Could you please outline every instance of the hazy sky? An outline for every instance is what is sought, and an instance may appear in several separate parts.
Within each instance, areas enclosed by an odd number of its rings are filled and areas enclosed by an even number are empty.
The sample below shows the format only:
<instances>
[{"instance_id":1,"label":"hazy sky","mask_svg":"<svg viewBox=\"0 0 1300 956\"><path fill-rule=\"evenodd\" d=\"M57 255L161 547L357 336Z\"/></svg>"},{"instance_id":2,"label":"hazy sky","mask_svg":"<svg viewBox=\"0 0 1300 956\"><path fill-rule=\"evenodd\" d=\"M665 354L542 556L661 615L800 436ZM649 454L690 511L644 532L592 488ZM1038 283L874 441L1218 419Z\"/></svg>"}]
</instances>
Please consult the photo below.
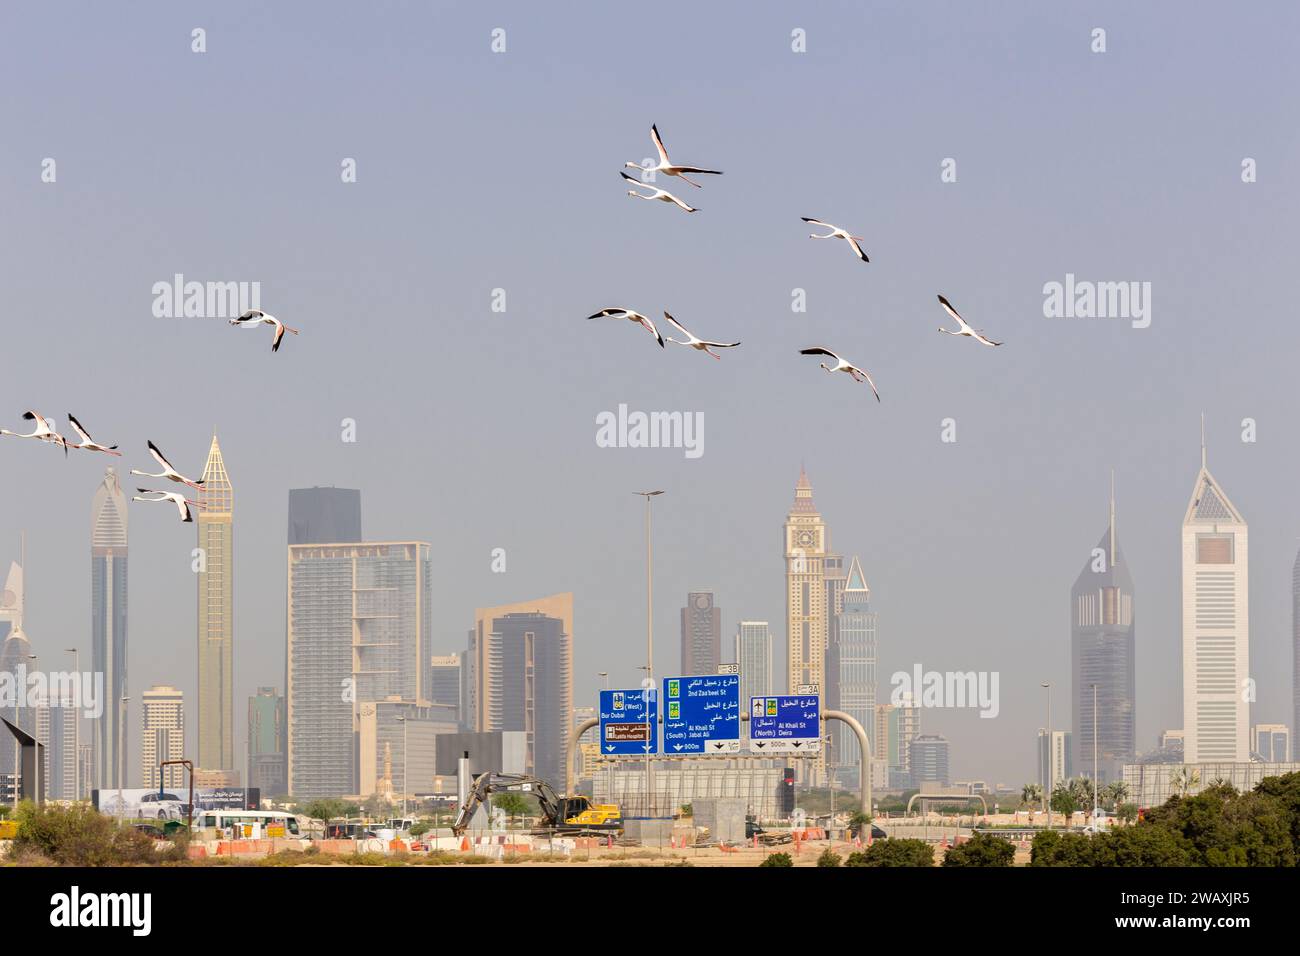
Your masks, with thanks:
<instances>
[{"instance_id":1,"label":"hazy sky","mask_svg":"<svg viewBox=\"0 0 1300 956\"><path fill-rule=\"evenodd\" d=\"M592 702L599 670L635 686L644 645L643 509L633 489L666 488L656 507L656 671L676 669L679 609L689 588L715 588L728 642L739 619L770 620L784 670L782 526L803 461L838 551L860 554L879 615L881 695L895 669L999 670L1002 712L926 711L922 729L950 736L953 776L1019 784L1033 774L1033 735L1044 719L1043 679L1057 681L1056 726L1068 716L1070 586L1105 527L1109 468L1117 469L1119 534L1136 586L1139 748L1181 721L1179 527L1199 461L1199 413L1207 413L1210 468L1250 523L1253 720L1291 722L1290 574L1300 532L1295 374L1300 335L1289 293L1297 245L1296 6L1277 2L1205 11L1184 3L707 3L686 11L606 4L43 3L7 4L0 13L0 257L7 310L0 341L0 423L15 429L30 406L127 449L121 468L151 468L144 441L154 439L182 471L199 472L215 425L235 489L237 754L242 766L247 695L283 678L287 489L321 483L361 488L367 538L422 538L434 544L436 653L461 649L476 607L572 589L576 595L576 702ZM20 529L28 530L27 629L45 667L73 642L88 654L90 501L108 458L7 440L0 444L0 557L16 556ZM166 506L132 504L130 536L130 742L138 762L139 691L161 681L186 690L194 745L196 537ZM222 319L155 319L151 286L179 272L194 280L261 282L263 307L304 331L272 356L267 333L229 329ZM704 413L704 452L597 448L595 417L619 407ZM1152 283L1152 321L1043 318L1044 282L1085 279ZM627 199L620 164L650 156L655 121L676 161L724 169L701 189L669 181L700 213ZM583 321L613 304L676 316L700 336L744 341L721 360L655 342L629 323ZM796 352L815 343L841 351L873 373L884 400ZM1005 348L939 335L939 292ZM825 218L866 237L867 266L838 242L811 242L801 216ZM507 573L491 573L491 549L507 549ZM1258 161L1258 183L1241 182L1243 157ZM957 419L957 443L939 441L945 417ZM1258 421L1258 442L1240 441L1244 417ZM957 160L957 183L939 181L944 158ZM207 53L190 52L193 28L206 29ZM1093 27L1106 29L1107 53L1091 52ZM40 181L44 158L57 160L57 183ZM340 441L342 419L356 419L357 442ZM341 183L340 162L351 157L359 180ZM791 312L794 288L806 289L807 313ZM806 30L807 53L791 52L793 29ZM491 311L493 289L506 290L506 313ZM489 49L496 27L506 30L506 53Z\"/></svg>"}]
</instances>

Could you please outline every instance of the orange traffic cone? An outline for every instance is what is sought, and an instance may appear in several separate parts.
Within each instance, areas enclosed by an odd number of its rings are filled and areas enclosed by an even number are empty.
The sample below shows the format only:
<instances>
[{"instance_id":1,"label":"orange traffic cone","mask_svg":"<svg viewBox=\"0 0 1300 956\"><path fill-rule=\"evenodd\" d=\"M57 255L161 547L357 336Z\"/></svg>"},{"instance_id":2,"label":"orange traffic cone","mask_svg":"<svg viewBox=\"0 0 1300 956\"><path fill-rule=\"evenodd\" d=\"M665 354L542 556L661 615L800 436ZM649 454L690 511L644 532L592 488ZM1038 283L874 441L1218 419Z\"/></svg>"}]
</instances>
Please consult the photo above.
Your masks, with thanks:
<instances>
[{"instance_id":1,"label":"orange traffic cone","mask_svg":"<svg viewBox=\"0 0 1300 956\"><path fill-rule=\"evenodd\" d=\"M461 852L468 852L470 849L470 844L467 836L463 836L461 841L460 848Z\"/></svg>"}]
</instances>

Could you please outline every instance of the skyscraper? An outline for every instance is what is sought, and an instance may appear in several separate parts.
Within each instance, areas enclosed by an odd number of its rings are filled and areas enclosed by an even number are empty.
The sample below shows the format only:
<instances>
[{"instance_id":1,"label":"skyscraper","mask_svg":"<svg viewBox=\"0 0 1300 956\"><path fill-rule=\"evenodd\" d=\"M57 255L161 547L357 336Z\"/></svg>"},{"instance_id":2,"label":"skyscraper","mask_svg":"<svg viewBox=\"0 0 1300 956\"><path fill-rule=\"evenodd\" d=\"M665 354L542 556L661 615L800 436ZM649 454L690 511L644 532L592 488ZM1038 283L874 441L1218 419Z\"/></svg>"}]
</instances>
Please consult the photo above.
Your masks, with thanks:
<instances>
[{"instance_id":1,"label":"skyscraper","mask_svg":"<svg viewBox=\"0 0 1300 956\"><path fill-rule=\"evenodd\" d=\"M735 659L739 667L740 687L740 705L743 712L747 713L751 697L771 695L773 690L773 663L772 640L768 621L741 621L738 626L735 642ZM746 730L749 723L743 722L742 730Z\"/></svg>"},{"instance_id":2,"label":"skyscraper","mask_svg":"<svg viewBox=\"0 0 1300 956\"><path fill-rule=\"evenodd\" d=\"M841 709L839 652L838 637L839 615L843 608L843 594L847 579L844 555L827 553L823 562L826 597L826 643L823 665L824 682L821 691L823 709ZM840 753L838 736L833 744L834 758L838 762ZM832 732L838 735L839 729Z\"/></svg>"},{"instance_id":3,"label":"skyscraper","mask_svg":"<svg viewBox=\"0 0 1300 956\"><path fill-rule=\"evenodd\" d=\"M1094 766L1094 715L1096 726L1096 751L1098 779L1107 783L1122 778L1122 765L1136 761L1135 718L1135 635L1133 587L1127 564L1117 542L1114 493L1112 484L1109 524L1097 546L1086 561L1071 591L1072 723L1075 752L1072 764L1090 777ZM1093 709L1096 684L1096 715Z\"/></svg>"},{"instance_id":4,"label":"skyscraper","mask_svg":"<svg viewBox=\"0 0 1300 956\"><path fill-rule=\"evenodd\" d=\"M825 579L825 562L828 546L827 529L813 502L811 483L801 468L793 505L785 523L785 548L787 595L787 645L789 690L794 693L802 685L824 686L824 660L827 637L828 615Z\"/></svg>"},{"instance_id":5,"label":"skyscraper","mask_svg":"<svg viewBox=\"0 0 1300 956\"><path fill-rule=\"evenodd\" d=\"M141 761L143 786L147 788L160 788L175 789L187 786L186 770L180 764L160 769L161 760L182 760L185 756L184 701L182 691L170 686L156 685L143 692L142 714Z\"/></svg>"},{"instance_id":6,"label":"skyscraper","mask_svg":"<svg viewBox=\"0 0 1300 956\"><path fill-rule=\"evenodd\" d=\"M469 656L473 670L473 726L476 731L526 731L526 771L563 787L567 763L572 701L573 595L565 593L530 601L476 610L474 628L470 634Z\"/></svg>"},{"instance_id":7,"label":"skyscraper","mask_svg":"<svg viewBox=\"0 0 1300 956\"><path fill-rule=\"evenodd\" d=\"M7 633L0 645L0 675L15 688L12 709L5 708L3 716L16 726L33 735L37 735L37 716L27 705L25 694L17 692L27 686L27 675L32 666L32 647L22 628L21 607L21 571L18 576L18 599L15 606L18 610L17 616L8 616L4 623L7 627ZM5 729L0 731L0 800L7 806L11 806L19 784L21 761L18 742ZM10 583L14 582L14 574L11 568Z\"/></svg>"},{"instance_id":8,"label":"skyscraper","mask_svg":"<svg viewBox=\"0 0 1300 956\"><path fill-rule=\"evenodd\" d=\"M462 660L460 654L430 656L430 661L428 694L431 703L453 707L457 723L464 724L464 716L462 712Z\"/></svg>"},{"instance_id":9,"label":"skyscraper","mask_svg":"<svg viewBox=\"0 0 1300 956\"><path fill-rule=\"evenodd\" d=\"M235 765L233 739L233 492L217 438L214 433L202 478L204 487L198 494L200 509L197 519L198 545L202 552L202 564L198 576L198 768L231 771Z\"/></svg>"},{"instance_id":10,"label":"skyscraper","mask_svg":"<svg viewBox=\"0 0 1300 956\"><path fill-rule=\"evenodd\" d=\"M430 545L422 541L292 545L288 548L287 747L289 789L295 796L313 798L358 793L361 785L357 738L360 704L389 700L422 706L428 705L426 651L431 623Z\"/></svg>"},{"instance_id":11,"label":"skyscraper","mask_svg":"<svg viewBox=\"0 0 1300 956\"><path fill-rule=\"evenodd\" d=\"M285 739L285 700L274 687L258 687L256 695L248 698L248 739L247 743L248 765L248 787L258 787L265 797L287 794Z\"/></svg>"},{"instance_id":12,"label":"skyscraper","mask_svg":"<svg viewBox=\"0 0 1300 956\"><path fill-rule=\"evenodd\" d=\"M949 782L949 742L944 736L936 734L918 735L910 744L910 758L913 785L919 787L924 783L933 783L946 787Z\"/></svg>"},{"instance_id":13,"label":"skyscraper","mask_svg":"<svg viewBox=\"0 0 1300 956\"><path fill-rule=\"evenodd\" d=\"M840 595L841 611L836 615L835 640L836 652L833 657L836 672L833 678L837 691L837 700L834 709L842 710L859 721L864 728L872 728L875 717L877 681L876 669L877 653L877 614L871 609L869 588L856 555L851 561ZM834 751L833 758L836 766L847 770L861 766L860 745L855 734L838 722L833 731ZM856 777L856 769L850 776Z\"/></svg>"},{"instance_id":14,"label":"skyscraper","mask_svg":"<svg viewBox=\"0 0 1300 956\"><path fill-rule=\"evenodd\" d=\"M702 675L715 674L721 659L721 610L715 606L713 592L707 589L688 592L686 604L681 610L681 675Z\"/></svg>"},{"instance_id":15,"label":"skyscraper","mask_svg":"<svg viewBox=\"0 0 1300 956\"><path fill-rule=\"evenodd\" d=\"M360 490L329 487L289 490L288 515L288 544L353 543L362 541Z\"/></svg>"},{"instance_id":16,"label":"skyscraper","mask_svg":"<svg viewBox=\"0 0 1300 956\"><path fill-rule=\"evenodd\" d=\"M1246 522L1206 467L1205 441L1202 437L1202 460L1182 526L1182 586L1184 758L1188 763L1215 761L1249 761L1249 678L1248 547Z\"/></svg>"},{"instance_id":17,"label":"skyscraper","mask_svg":"<svg viewBox=\"0 0 1300 956\"><path fill-rule=\"evenodd\" d=\"M915 704L910 696L904 695L898 704L892 703L877 705L875 716L875 737L871 740L876 759L885 762L891 787L911 787L911 743L920 733L920 707Z\"/></svg>"},{"instance_id":18,"label":"skyscraper","mask_svg":"<svg viewBox=\"0 0 1300 956\"><path fill-rule=\"evenodd\" d=\"M1049 802L1053 792L1058 784L1074 776L1074 767L1072 763L1073 749L1070 732L1054 730L1049 735L1047 731L1039 728L1037 740L1038 782Z\"/></svg>"},{"instance_id":19,"label":"skyscraper","mask_svg":"<svg viewBox=\"0 0 1300 956\"><path fill-rule=\"evenodd\" d=\"M128 529L127 502L114 469L109 467L93 498L91 540L92 669L97 674L103 674L103 714L95 720L93 737L96 766L94 786L104 789L123 786L126 742L122 698L126 695L127 641Z\"/></svg>"}]
</instances>

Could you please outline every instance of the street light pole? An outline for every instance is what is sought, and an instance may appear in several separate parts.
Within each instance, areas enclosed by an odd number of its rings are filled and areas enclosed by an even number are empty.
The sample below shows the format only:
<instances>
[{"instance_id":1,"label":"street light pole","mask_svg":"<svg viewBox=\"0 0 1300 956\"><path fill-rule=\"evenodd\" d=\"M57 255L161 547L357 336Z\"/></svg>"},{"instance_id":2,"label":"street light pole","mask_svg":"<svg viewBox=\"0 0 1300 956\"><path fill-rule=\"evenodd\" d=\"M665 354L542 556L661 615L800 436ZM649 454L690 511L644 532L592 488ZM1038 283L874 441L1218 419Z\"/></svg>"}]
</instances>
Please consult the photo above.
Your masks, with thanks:
<instances>
[{"instance_id":1,"label":"street light pole","mask_svg":"<svg viewBox=\"0 0 1300 956\"><path fill-rule=\"evenodd\" d=\"M634 493L644 497L646 506L645 528L646 540L647 612L647 658L646 669L650 693L654 694L653 647L653 602L651 515L651 498L664 494L663 490L654 490ZM646 707L647 719L646 764L646 782L647 812L652 798L653 780L651 757L651 740L649 735L656 732L656 728L649 723L649 698L644 701Z\"/></svg>"},{"instance_id":2,"label":"street light pole","mask_svg":"<svg viewBox=\"0 0 1300 956\"><path fill-rule=\"evenodd\" d=\"M1047 827L1051 828L1050 792L1052 785L1053 754L1054 744L1052 733L1051 698L1052 682L1048 681L1039 685L1047 690L1047 720L1045 732L1045 754L1043 791L1042 798L1044 809L1047 815Z\"/></svg>"}]
</instances>

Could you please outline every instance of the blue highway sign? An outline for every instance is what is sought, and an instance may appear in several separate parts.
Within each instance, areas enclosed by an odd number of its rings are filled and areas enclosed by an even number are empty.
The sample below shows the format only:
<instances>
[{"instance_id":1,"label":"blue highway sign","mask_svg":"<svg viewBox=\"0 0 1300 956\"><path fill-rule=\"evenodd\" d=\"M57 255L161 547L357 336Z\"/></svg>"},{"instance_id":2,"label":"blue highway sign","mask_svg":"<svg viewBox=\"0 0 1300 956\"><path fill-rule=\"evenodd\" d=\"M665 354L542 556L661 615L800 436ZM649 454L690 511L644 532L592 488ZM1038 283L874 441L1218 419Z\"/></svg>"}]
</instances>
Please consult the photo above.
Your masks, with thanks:
<instances>
[{"instance_id":1,"label":"blue highway sign","mask_svg":"<svg viewBox=\"0 0 1300 956\"><path fill-rule=\"evenodd\" d=\"M754 697L750 699L749 739L751 751L762 753L816 753L820 751L821 738L819 694L782 696Z\"/></svg>"},{"instance_id":2,"label":"blue highway sign","mask_svg":"<svg viewBox=\"0 0 1300 956\"><path fill-rule=\"evenodd\" d=\"M739 675L718 674L664 678L663 683L664 731L664 755L688 756L714 754L734 754L740 752Z\"/></svg>"},{"instance_id":3,"label":"blue highway sign","mask_svg":"<svg viewBox=\"0 0 1300 956\"><path fill-rule=\"evenodd\" d=\"M646 691L638 688L626 690L602 690L599 697L600 747L602 755L608 756L657 754L658 730L658 709L656 695L652 687Z\"/></svg>"}]
</instances>

